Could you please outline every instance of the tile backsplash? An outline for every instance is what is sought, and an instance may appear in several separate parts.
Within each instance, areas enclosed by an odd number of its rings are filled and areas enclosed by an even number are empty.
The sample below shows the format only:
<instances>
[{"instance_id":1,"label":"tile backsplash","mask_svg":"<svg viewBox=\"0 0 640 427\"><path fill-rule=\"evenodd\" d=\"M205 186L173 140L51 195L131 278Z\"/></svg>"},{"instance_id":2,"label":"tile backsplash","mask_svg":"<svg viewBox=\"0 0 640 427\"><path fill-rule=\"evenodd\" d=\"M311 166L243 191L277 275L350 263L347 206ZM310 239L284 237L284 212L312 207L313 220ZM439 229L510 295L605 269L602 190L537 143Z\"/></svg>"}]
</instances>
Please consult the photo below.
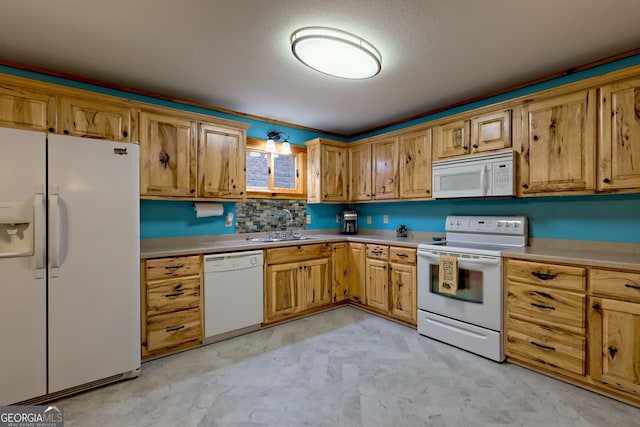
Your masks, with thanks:
<instances>
[{"instance_id":1,"label":"tile backsplash","mask_svg":"<svg viewBox=\"0 0 640 427\"><path fill-rule=\"evenodd\" d=\"M307 201L303 200L256 199L248 199L244 202L236 202L236 233L265 232L278 231L286 229L291 230L302 230L306 228ZM285 209L291 213L291 219L285 210Z\"/></svg>"}]
</instances>

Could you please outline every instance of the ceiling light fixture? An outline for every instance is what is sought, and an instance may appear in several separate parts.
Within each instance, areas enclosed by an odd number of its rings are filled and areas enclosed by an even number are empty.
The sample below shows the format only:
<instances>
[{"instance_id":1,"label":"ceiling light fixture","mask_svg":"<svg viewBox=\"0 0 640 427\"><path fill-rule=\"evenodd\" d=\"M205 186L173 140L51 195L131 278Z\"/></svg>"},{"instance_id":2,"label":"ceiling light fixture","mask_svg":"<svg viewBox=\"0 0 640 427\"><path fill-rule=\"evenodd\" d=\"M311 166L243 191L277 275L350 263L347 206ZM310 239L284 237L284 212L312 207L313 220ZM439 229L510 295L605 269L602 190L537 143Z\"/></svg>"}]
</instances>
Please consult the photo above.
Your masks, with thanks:
<instances>
[{"instance_id":1,"label":"ceiling light fixture","mask_svg":"<svg viewBox=\"0 0 640 427\"><path fill-rule=\"evenodd\" d=\"M382 59L378 50L371 44L365 40L353 34L340 30L324 27L305 27L294 32L291 37L291 48L295 57L304 64L313 69L322 73L337 77L348 79L364 79L373 77L380 72Z\"/></svg>"},{"instance_id":2,"label":"ceiling light fixture","mask_svg":"<svg viewBox=\"0 0 640 427\"><path fill-rule=\"evenodd\" d=\"M265 150L269 152L276 152L275 141L280 141L281 138L283 141L281 145L280 152L279 154L284 155L288 155L292 154L292 153L289 141L289 135L283 132L279 131L272 131L267 134L268 139L266 142L266 146Z\"/></svg>"}]
</instances>

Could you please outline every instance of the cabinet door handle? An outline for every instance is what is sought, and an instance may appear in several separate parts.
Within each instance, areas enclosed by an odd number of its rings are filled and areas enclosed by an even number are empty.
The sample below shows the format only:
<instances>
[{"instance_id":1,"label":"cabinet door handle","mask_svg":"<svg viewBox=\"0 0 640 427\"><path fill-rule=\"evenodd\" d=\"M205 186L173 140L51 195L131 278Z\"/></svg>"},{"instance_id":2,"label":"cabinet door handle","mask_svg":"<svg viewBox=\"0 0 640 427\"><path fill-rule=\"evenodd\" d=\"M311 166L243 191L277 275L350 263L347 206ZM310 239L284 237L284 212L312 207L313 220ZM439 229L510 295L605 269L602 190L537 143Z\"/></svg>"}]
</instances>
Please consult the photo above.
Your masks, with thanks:
<instances>
[{"instance_id":1,"label":"cabinet door handle","mask_svg":"<svg viewBox=\"0 0 640 427\"><path fill-rule=\"evenodd\" d=\"M636 285L628 284L623 285L628 288L637 289L635 290L640 290L640 286Z\"/></svg>"},{"instance_id":2,"label":"cabinet door handle","mask_svg":"<svg viewBox=\"0 0 640 427\"><path fill-rule=\"evenodd\" d=\"M471 146L475 149L477 149L479 147L478 144L474 144Z\"/></svg>"},{"instance_id":3,"label":"cabinet door handle","mask_svg":"<svg viewBox=\"0 0 640 427\"><path fill-rule=\"evenodd\" d=\"M604 178L603 181L603 183L610 183L610 179L608 178Z\"/></svg>"},{"instance_id":4,"label":"cabinet door handle","mask_svg":"<svg viewBox=\"0 0 640 427\"><path fill-rule=\"evenodd\" d=\"M179 297L185 294L183 293L185 292L177 292L179 293L170 294L166 294L165 297L168 298L174 298Z\"/></svg>"},{"instance_id":5,"label":"cabinet door handle","mask_svg":"<svg viewBox=\"0 0 640 427\"><path fill-rule=\"evenodd\" d=\"M128 137L128 133L125 129L123 132L123 135L125 138Z\"/></svg>"},{"instance_id":6,"label":"cabinet door handle","mask_svg":"<svg viewBox=\"0 0 640 427\"><path fill-rule=\"evenodd\" d=\"M597 311L601 309L599 308L601 308L599 304L596 303L592 305L592 308Z\"/></svg>"},{"instance_id":7,"label":"cabinet door handle","mask_svg":"<svg viewBox=\"0 0 640 427\"><path fill-rule=\"evenodd\" d=\"M56 130L52 127L48 128L48 130L50 133L54 133L55 131Z\"/></svg>"},{"instance_id":8,"label":"cabinet door handle","mask_svg":"<svg viewBox=\"0 0 640 427\"><path fill-rule=\"evenodd\" d=\"M544 344L540 344L534 341L530 341L530 343L540 348L553 351L557 350L555 348L555 347L543 345Z\"/></svg>"},{"instance_id":9,"label":"cabinet door handle","mask_svg":"<svg viewBox=\"0 0 640 427\"><path fill-rule=\"evenodd\" d=\"M398 253L397 256L400 257L404 258L408 257L408 255L403 253Z\"/></svg>"},{"instance_id":10,"label":"cabinet door handle","mask_svg":"<svg viewBox=\"0 0 640 427\"><path fill-rule=\"evenodd\" d=\"M543 309L551 310L555 310L555 307L549 306L544 305L535 303L531 303L532 306Z\"/></svg>"},{"instance_id":11,"label":"cabinet door handle","mask_svg":"<svg viewBox=\"0 0 640 427\"><path fill-rule=\"evenodd\" d=\"M184 326L186 325L181 325L181 326L173 328L166 328L166 332L172 332L180 330L186 327Z\"/></svg>"},{"instance_id":12,"label":"cabinet door handle","mask_svg":"<svg viewBox=\"0 0 640 427\"><path fill-rule=\"evenodd\" d=\"M68 135L70 133L69 130L66 129L62 132L66 135Z\"/></svg>"},{"instance_id":13,"label":"cabinet door handle","mask_svg":"<svg viewBox=\"0 0 640 427\"><path fill-rule=\"evenodd\" d=\"M556 274L548 274L537 272L531 272L532 275L537 278L541 280L549 280L553 279L558 275Z\"/></svg>"},{"instance_id":14,"label":"cabinet door handle","mask_svg":"<svg viewBox=\"0 0 640 427\"><path fill-rule=\"evenodd\" d=\"M173 266L165 266L165 269L170 270L174 270L179 269L184 267L184 265L177 265Z\"/></svg>"},{"instance_id":15,"label":"cabinet door handle","mask_svg":"<svg viewBox=\"0 0 640 427\"><path fill-rule=\"evenodd\" d=\"M520 185L522 186L522 188L527 189L529 188L528 184L525 183L525 184Z\"/></svg>"}]
</instances>

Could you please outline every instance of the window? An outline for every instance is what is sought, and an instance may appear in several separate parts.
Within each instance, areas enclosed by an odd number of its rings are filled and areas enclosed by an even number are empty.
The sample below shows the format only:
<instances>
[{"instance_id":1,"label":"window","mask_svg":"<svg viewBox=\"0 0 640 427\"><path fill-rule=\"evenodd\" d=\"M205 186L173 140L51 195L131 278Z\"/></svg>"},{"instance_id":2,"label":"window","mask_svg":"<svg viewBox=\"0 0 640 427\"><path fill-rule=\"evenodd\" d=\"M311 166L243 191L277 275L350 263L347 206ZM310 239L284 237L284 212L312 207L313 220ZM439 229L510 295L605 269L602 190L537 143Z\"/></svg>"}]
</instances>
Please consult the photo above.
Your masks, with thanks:
<instances>
[{"instance_id":1,"label":"window","mask_svg":"<svg viewBox=\"0 0 640 427\"><path fill-rule=\"evenodd\" d=\"M306 147L291 145L292 155L279 155L280 144L276 142L276 152L267 152L265 148L265 141L252 138L248 138L246 152L246 183L248 195L252 197L269 197L306 198L306 174L305 170L306 154Z\"/></svg>"}]
</instances>

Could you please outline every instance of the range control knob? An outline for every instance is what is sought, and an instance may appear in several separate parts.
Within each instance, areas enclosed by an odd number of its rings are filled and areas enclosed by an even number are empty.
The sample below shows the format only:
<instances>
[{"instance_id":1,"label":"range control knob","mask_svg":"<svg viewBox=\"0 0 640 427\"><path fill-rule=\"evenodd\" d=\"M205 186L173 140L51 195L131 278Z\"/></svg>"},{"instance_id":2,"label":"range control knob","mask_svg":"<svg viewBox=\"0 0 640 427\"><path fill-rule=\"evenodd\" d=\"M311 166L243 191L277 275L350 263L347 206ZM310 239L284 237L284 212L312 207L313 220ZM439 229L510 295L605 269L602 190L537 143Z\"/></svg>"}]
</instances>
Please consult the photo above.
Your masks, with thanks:
<instances>
[{"instance_id":1,"label":"range control knob","mask_svg":"<svg viewBox=\"0 0 640 427\"><path fill-rule=\"evenodd\" d=\"M514 226L515 228L519 228L520 224L519 220L518 222L517 220L515 223L514 221Z\"/></svg>"},{"instance_id":2,"label":"range control knob","mask_svg":"<svg viewBox=\"0 0 640 427\"><path fill-rule=\"evenodd\" d=\"M501 228L503 225L503 221L498 221L497 223L497 227Z\"/></svg>"},{"instance_id":3,"label":"range control knob","mask_svg":"<svg viewBox=\"0 0 640 427\"><path fill-rule=\"evenodd\" d=\"M506 221L505 222L505 227L508 227L506 228L510 227L510 222Z\"/></svg>"}]
</instances>

